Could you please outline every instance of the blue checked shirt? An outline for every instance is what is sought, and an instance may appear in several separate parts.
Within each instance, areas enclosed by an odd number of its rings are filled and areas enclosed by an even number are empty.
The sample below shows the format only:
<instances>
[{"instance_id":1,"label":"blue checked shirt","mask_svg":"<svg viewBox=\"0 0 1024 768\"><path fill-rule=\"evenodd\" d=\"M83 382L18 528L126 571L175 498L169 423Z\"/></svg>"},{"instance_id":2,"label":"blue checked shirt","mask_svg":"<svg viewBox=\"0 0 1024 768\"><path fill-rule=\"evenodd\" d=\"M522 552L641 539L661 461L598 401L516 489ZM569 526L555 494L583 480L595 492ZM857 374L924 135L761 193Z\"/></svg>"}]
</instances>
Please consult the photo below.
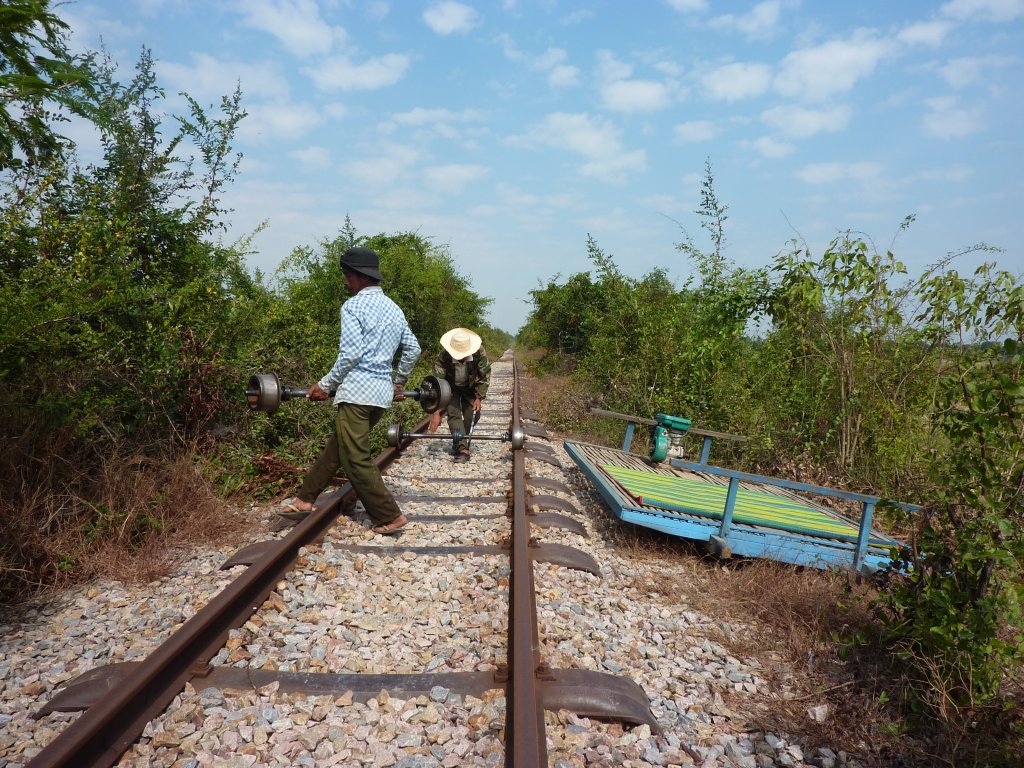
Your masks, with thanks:
<instances>
[{"instance_id":1,"label":"blue checked shirt","mask_svg":"<svg viewBox=\"0 0 1024 768\"><path fill-rule=\"evenodd\" d=\"M367 286L342 304L340 312L341 326L338 357L331 371L319 381L319 385L326 393L337 387L333 404L348 403L389 407L393 400L395 383L404 386L421 352L418 341L412 332L402 311L378 286ZM392 380L392 363L397 349L403 351Z\"/></svg>"}]
</instances>

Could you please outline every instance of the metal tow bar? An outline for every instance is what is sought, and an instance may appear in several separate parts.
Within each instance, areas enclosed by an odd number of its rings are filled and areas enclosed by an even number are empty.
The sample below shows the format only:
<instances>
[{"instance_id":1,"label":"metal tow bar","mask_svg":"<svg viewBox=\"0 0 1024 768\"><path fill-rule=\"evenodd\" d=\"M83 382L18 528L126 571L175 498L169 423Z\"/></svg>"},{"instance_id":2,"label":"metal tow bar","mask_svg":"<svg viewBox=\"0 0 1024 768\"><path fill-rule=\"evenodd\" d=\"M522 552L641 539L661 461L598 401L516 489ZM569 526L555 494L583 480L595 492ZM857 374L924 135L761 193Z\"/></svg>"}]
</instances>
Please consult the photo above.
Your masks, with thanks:
<instances>
[{"instance_id":1,"label":"metal tow bar","mask_svg":"<svg viewBox=\"0 0 1024 768\"><path fill-rule=\"evenodd\" d=\"M451 439L456 445L465 436L460 432L449 434L405 432L400 424L393 424L388 427L387 438L387 445L397 449L405 440L424 439ZM485 440L510 442L512 450L521 450L525 443L525 434L521 427L515 425L507 432L497 435L480 434L471 429L470 435L472 440Z\"/></svg>"}]
</instances>

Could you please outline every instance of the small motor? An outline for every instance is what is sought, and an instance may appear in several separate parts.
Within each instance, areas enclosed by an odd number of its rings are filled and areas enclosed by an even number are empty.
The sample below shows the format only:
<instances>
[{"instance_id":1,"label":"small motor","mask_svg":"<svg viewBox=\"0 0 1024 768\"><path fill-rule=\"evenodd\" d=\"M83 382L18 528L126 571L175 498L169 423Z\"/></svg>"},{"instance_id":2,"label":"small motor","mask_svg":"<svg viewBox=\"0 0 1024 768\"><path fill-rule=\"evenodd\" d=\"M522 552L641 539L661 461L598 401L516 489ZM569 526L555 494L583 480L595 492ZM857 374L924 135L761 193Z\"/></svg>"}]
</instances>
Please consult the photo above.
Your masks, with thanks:
<instances>
[{"instance_id":1,"label":"small motor","mask_svg":"<svg viewBox=\"0 0 1024 768\"><path fill-rule=\"evenodd\" d=\"M651 427L651 448L650 459L655 462L664 461L667 457L684 458L685 454L683 446L685 436L691 425L691 420L683 418L660 413L655 416L657 423Z\"/></svg>"}]
</instances>

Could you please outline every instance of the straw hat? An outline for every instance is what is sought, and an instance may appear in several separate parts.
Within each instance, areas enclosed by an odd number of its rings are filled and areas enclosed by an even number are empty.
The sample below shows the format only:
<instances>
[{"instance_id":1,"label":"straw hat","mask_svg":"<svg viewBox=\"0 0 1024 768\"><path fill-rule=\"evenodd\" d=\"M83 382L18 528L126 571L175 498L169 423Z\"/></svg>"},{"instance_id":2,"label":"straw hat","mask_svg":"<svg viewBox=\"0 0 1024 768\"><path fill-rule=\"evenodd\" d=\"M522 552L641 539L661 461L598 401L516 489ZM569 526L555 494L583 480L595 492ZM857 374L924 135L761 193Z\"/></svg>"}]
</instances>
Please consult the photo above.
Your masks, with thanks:
<instances>
[{"instance_id":1,"label":"straw hat","mask_svg":"<svg viewBox=\"0 0 1024 768\"><path fill-rule=\"evenodd\" d=\"M470 356L479 350L482 342L480 336L467 328L454 328L443 335L440 340L442 347L456 360Z\"/></svg>"}]
</instances>

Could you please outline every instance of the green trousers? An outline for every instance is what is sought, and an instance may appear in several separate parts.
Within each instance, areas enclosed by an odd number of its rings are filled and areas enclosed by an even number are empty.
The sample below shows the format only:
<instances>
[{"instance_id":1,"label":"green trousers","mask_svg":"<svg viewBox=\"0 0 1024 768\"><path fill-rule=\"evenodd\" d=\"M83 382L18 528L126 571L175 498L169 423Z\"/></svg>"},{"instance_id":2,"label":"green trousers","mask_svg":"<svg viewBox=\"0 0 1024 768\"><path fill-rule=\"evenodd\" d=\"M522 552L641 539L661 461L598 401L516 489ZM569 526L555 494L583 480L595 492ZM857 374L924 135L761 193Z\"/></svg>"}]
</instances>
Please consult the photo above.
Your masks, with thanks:
<instances>
[{"instance_id":1,"label":"green trousers","mask_svg":"<svg viewBox=\"0 0 1024 768\"><path fill-rule=\"evenodd\" d=\"M370 431L381 419L387 409L368 405L341 403L337 408L335 428L325 447L307 475L297 495L300 500L313 503L327 486L339 467L345 474L374 524L385 524L395 519L402 513L396 501L385 485L371 453L369 438Z\"/></svg>"},{"instance_id":2,"label":"green trousers","mask_svg":"<svg viewBox=\"0 0 1024 768\"><path fill-rule=\"evenodd\" d=\"M474 414L473 405L476 396L473 390L453 390L451 399L446 409L447 421L450 430L453 435L457 432L461 433L463 436L458 445L453 446L456 452L460 447L468 447L468 441L465 437L473 423Z\"/></svg>"}]
</instances>

